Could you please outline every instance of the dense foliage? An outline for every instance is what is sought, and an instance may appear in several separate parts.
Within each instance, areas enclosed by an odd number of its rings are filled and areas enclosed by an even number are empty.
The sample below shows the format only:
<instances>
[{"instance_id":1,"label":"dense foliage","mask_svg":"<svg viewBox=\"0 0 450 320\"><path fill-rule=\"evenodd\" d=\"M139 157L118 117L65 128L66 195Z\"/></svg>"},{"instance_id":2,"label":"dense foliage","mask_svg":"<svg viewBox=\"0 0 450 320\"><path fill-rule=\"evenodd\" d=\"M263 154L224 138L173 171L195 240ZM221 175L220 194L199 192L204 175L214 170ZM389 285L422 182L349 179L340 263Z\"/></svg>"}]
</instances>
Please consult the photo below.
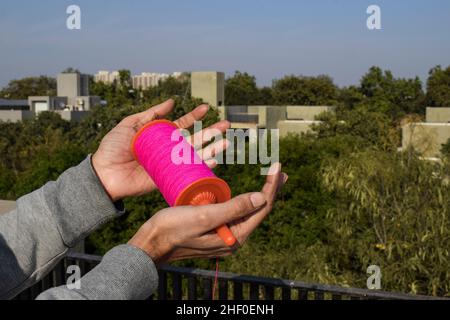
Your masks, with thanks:
<instances>
[{"instance_id":1,"label":"dense foliage","mask_svg":"<svg viewBox=\"0 0 450 320\"><path fill-rule=\"evenodd\" d=\"M9 99L28 99L29 96L56 96L56 79L50 77L44 76L38 77L29 77L18 80L13 80L9 82L8 86L0 90L0 98Z\"/></svg>"},{"instance_id":2,"label":"dense foliage","mask_svg":"<svg viewBox=\"0 0 450 320\"><path fill-rule=\"evenodd\" d=\"M301 104L306 105L333 104L338 106L336 113L321 116L322 123L314 128L314 133L300 136L290 135L280 140L280 159L290 178L273 211L236 255L223 260L222 269L235 272L351 286L364 287L367 279L366 268L373 263L381 267L383 289L434 295L448 295L450 291L450 232L449 211L450 205L449 164L446 156L441 163L423 161L415 150L397 151L400 141L399 125L404 116L423 115L427 102L436 106L447 106L450 87L447 69L435 68L430 73L425 94L419 79L395 79L391 72L372 67L357 86L338 88L329 77L288 76L274 82L272 87L258 88L254 76L238 72L226 81L226 104ZM80 161L89 153L95 151L103 136L125 116L140 111L169 97L175 97L177 104L173 119L201 102L189 98L189 76L180 81L171 78L146 91L132 90L128 80L130 74L122 71L120 81L111 85L94 84L90 91L109 101L107 106L94 109L88 118L77 124L70 124L51 113L41 113L36 119L18 123L0 123L0 198L14 199L33 190ZM116 244L126 242L146 219L166 205L158 192L125 201L127 214L105 226L88 238L88 251L101 254ZM216 174L229 182L234 194L257 190L264 182L257 165L221 165ZM211 268L211 261L180 261L184 265ZM206 121L211 124L218 116L213 111ZM443 149L448 155L450 148L447 143Z\"/></svg>"}]
</instances>

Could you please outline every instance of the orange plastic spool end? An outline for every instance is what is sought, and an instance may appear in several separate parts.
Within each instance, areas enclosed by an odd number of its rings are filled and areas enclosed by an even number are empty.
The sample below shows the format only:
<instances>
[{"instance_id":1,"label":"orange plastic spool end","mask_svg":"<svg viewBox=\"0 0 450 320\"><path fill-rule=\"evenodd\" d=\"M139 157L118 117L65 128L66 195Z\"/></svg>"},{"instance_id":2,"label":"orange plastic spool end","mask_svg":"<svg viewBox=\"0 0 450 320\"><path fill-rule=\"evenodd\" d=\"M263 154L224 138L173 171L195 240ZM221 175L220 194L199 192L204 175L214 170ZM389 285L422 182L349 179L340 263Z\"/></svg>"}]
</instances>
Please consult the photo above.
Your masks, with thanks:
<instances>
[{"instance_id":1,"label":"orange plastic spool end","mask_svg":"<svg viewBox=\"0 0 450 320\"><path fill-rule=\"evenodd\" d=\"M226 202L231 199L231 191L227 183L223 180L216 177L207 177L199 180L191 184L184 189L178 197L175 203L175 206L190 205L196 206L197 205L203 205ZM234 245L237 241L228 226L224 225L216 229L216 231L220 238L230 247Z\"/></svg>"}]
</instances>

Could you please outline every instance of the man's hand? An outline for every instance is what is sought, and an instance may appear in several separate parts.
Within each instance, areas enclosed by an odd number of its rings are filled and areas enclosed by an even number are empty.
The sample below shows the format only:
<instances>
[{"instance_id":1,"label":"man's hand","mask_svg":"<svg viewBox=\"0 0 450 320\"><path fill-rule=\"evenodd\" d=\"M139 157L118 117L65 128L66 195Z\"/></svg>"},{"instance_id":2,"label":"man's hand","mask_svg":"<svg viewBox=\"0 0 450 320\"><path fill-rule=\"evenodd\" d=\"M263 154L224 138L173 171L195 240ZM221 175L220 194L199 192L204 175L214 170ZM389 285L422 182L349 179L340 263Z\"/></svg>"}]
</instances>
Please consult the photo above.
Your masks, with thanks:
<instances>
[{"instance_id":1,"label":"man's hand","mask_svg":"<svg viewBox=\"0 0 450 320\"><path fill-rule=\"evenodd\" d=\"M177 207L161 210L143 225L129 242L129 244L142 249L149 255L156 264L160 264L170 261L190 258L213 257L230 255L236 248L229 248L213 229L227 223L241 246L244 243L253 230L260 224L272 209L277 193L287 180L288 176L281 172L281 166L278 162L271 167L270 173L261 192L242 194L225 203L208 205L195 207L191 206Z\"/></svg>"},{"instance_id":2,"label":"man's hand","mask_svg":"<svg viewBox=\"0 0 450 320\"><path fill-rule=\"evenodd\" d=\"M98 149L92 158L93 166L105 189L114 202L128 196L136 196L148 193L156 188L154 183L145 171L134 158L131 149L132 139L139 129L147 123L157 118L161 118L170 113L174 106L174 100L169 100L161 104L153 107L146 111L132 115L124 119L112 130L104 137ZM181 128L189 128L197 121L201 120L206 114L209 109L207 105L201 105L174 122ZM203 145L208 142L206 133L212 129L218 130L223 133L230 127L229 121L221 121L200 132L194 134L191 138L191 143L194 141L201 141ZM207 146L202 154L212 157L227 147L227 141L223 140ZM216 165L215 160L211 159L203 159L208 166L213 167Z\"/></svg>"}]
</instances>

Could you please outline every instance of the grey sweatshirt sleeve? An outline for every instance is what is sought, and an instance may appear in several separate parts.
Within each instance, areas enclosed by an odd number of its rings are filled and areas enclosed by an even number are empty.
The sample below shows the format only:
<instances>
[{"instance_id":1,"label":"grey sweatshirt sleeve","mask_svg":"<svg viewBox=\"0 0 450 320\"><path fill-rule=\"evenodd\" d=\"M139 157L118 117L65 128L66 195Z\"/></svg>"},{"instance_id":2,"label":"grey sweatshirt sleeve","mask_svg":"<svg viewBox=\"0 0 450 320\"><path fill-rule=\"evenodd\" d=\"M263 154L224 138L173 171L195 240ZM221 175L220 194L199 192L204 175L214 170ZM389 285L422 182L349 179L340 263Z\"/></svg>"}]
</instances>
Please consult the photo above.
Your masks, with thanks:
<instances>
[{"instance_id":1,"label":"grey sweatshirt sleeve","mask_svg":"<svg viewBox=\"0 0 450 320\"><path fill-rule=\"evenodd\" d=\"M101 225L123 213L123 206L118 207L113 204L95 173L91 164L89 155L81 164L66 171L54 182L49 182L41 188L17 200L17 209L0 216L0 299L12 298L26 288L34 284L45 276L67 252L72 247ZM153 290L157 281L155 266L148 256L144 258L137 248L126 246L113 249L109 253L98 267L91 271L83 283L88 287L95 287L98 280L98 287L107 280L113 285L119 285L123 291L116 289L117 298L128 297L140 297L139 294L130 294L136 281L141 281L141 285L146 285L148 290ZM114 267L114 260L118 258L127 269L118 269ZM113 293L109 292L104 296L114 300ZM52 293L51 298L58 298L56 288ZM86 294L86 297L100 298L100 295ZM120 283L114 277L124 277ZM128 261L128 265L124 264L121 259ZM120 272L112 277L111 272ZM130 288L122 288L128 283ZM146 274L140 274L145 268ZM134 279L126 279L130 275ZM153 272L147 272L149 268ZM135 288L140 292L141 288Z\"/></svg>"},{"instance_id":2,"label":"grey sweatshirt sleeve","mask_svg":"<svg viewBox=\"0 0 450 320\"><path fill-rule=\"evenodd\" d=\"M158 277L156 269L150 257L142 250L129 245L121 245L110 250L103 258L100 264L80 279L79 289L70 289L65 285L45 291L36 299L40 300L141 300L150 296L156 288L158 281Z\"/></svg>"}]
</instances>

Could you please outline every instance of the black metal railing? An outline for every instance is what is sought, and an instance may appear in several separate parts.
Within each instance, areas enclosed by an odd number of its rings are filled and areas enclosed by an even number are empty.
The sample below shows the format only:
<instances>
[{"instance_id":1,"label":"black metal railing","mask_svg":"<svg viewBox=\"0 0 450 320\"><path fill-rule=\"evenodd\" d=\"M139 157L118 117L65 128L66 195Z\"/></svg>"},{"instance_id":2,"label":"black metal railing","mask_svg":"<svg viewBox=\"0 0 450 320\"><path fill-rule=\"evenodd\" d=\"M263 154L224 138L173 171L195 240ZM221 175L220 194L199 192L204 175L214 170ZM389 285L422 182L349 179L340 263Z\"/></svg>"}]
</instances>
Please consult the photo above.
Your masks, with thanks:
<instances>
[{"instance_id":1,"label":"black metal railing","mask_svg":"<svg viewBox=\"0 0 450 320\"><path fill-rule=\"evenodd\" d=\"M417 299L424 300L435 299L437 297L413 295L355 288L348 288L330 285L314 284L297 281L249 276L223 272L218 272L218 285L216 298L220 300L271 300L275 299L288 300L361 300L373 299L406 300ZM214 271L178 267L166 265L159 268L159 284L157 292L148 299L169 300L177 300L186 299L191 300L204 299L208 300L212 299L213 284L215 276ZM33 299L41 292L55 286L59 286L66 283L67 277L71 275L65 273L69 265L79 265L82 275L95 267L101 261L101 257L97 256L71 252L41 281L18 295L16 299Z\"/></svg>"}]
</instances>

